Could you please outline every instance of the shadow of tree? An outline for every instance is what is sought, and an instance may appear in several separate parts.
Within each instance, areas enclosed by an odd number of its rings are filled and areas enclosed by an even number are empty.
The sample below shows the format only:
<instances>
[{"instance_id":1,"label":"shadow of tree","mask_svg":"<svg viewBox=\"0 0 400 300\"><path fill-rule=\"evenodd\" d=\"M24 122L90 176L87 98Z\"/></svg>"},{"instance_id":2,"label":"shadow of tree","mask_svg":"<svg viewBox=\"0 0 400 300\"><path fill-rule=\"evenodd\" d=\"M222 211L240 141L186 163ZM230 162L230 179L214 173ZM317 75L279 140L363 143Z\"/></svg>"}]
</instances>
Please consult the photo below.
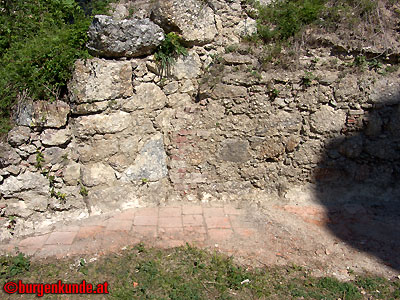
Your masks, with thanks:
<instances>
[{"instance_id":1,"label":"shadow of tree","mask_svg":"<svg viewBox=\"0 0 400 300\"><path fill-rule=\"evenodd\" d=\"M328 142L325 153L314 172L316 187L317 198L328 210L328 228L338 237L356 249L373 255L392 268L400 271L400 134L400 89L394 93L384 92L378 101L374 103L372 108L364 113L362 110L352 111L348 114L346 125L342 132L341 136L333 139Z\"/></svg>"}]
</instances>

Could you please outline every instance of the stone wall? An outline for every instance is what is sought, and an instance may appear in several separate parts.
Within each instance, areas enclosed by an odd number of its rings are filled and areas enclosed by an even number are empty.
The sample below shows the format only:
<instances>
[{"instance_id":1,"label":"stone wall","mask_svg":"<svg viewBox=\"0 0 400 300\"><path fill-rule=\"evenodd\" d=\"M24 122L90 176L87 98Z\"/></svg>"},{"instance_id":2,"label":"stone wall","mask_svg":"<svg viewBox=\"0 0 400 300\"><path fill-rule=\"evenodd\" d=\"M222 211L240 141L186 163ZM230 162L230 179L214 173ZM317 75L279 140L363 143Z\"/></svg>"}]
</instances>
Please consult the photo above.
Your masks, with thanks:
<instances>
[{"instance_id":1,"label":"stone wall","mask_svg":"<svg viewBox=\"0 0 400 300\"><path fill-rule=\"evenodd\" d=\"M348 66L355 56L345 51L332 53L332 47L318 45L299 54L298 67L292 71L276 67L263 72L260 66L258 52L249 45L240 42L243 35L255 32L255 21L248 16L239 0L186 1L139 1L142 6L129 20L123 20L129 10L123 5L114 9L114 19L98 17L92 26L90 48L101 57L76 62L73 77L70 83L68 99L51 103L43 101L24 104L17 114L16 127L10 131L6 142L1 144L0 207L2 232L0 239L40 229L45 224L62 219L82 218L88 215L128 207L161 204L168 201L211 201L215 199L232 199L250 202L253 191L261 191L264 195L261 201L268 201L268 197L281 197L293 186L317 180L354 180L373 183L383 176L393 179L399 174L400 91L399 72L385 75L372 70L356 72ZM167 32L172 29L181 33L189 50L188 56L178 58L163 78L151 52L161 42L160 33ZM144 39L139 36L135 43L125 43L124 36L140 30L150 36Z\"/></svg>"}]
</instances>

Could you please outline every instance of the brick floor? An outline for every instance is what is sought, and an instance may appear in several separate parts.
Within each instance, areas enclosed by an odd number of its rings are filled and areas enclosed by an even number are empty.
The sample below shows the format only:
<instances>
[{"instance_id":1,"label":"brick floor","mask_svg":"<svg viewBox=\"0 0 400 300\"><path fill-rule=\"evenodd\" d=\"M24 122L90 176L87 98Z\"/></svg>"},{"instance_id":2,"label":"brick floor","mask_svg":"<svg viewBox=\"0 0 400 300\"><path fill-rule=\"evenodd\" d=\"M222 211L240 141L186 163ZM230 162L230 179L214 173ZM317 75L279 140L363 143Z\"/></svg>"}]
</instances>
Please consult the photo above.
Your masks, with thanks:
<instances>
[{"instance_id":1,"label":"brick floor","mask_svg":"<svg viewBox=\"0 0 400 300\"><path fill-rule=\"evenodd\" d=\"M222 217L216 216L214 217L206 217L205 220L207 227L208 228L231 228L231 225L228 217Z\"/></svg>"},{"instance_id":2,"label":"brick floor","mask_svg":"<svg viewBox=\"0 0 400 300\"><path fill-rule=\"evenodd\" d=\"M183 206L182 209L182 214L185 215L201 215L203 213L203 209L202 206L198 205L196 206Z\"/></svg>"},{"instance_id":3,"label":"brick floor","mask_svg":"<svg viewBox=\"0 0 400 300\"><path fill-rule=\"evenodd\" d=\"M130 230L132 226L132 221L130 220L117 220L114 218L109 220L107 225L106 230L113 231L130 231Z\"/></svg>"},{"instance_id":4,"label":"brick floor","mask_svg":"<svg viewBox=\"0 0 400 300\"><path fill-rule=\"evenodd\" d=\"M77 240L91 238L95 238L97 234L106 229L105 228L104 226L84 226L82 227L81 227L77 234L75 238Z\"/></svg>"},{"instance_id":5,"label":"brick floor","mask_svg":"<svg viewBox=\"0 0 400 300\"><path fill-rule=\"evenodd\" d=\"M53 245L57 244L64 245L71 245L74 239L77 234L77 232L54 232L52 233L51 233L45 244L48 245Z\"/></svg>"},{"instance_id":6,"label":"brick floor","mask_svg":"<svg viewBox=\"0 0 400 300\"><path fill-rule=\"evenodd\" d=\"M183 215L182 218L183 222L183 226L202 226L204 225L203 216L201 215Z\"/></svg>"},{"instance_id":7,"label":"brick floor","mask_svg":"<svg viewBox=\"0 0 400 300\"><path fill-rule=\"evenodd\" d=\"M158 217L153 215L148 215L150 216L136 216L133 224L136 226L156 226L158 223Z\"/></svg>"},{"instance_id":8,"label":"brick floor","mask_svg":"<svg viewBox=\"0 0 400 300\"><path fill-rule=\"evenodd\" d=\"M158 221L159 221L158 224L160 227L182 227L182 220L181 216L177 217L160 217Z\"/></svg>"},{"instance_id":9,"label":"brick floor","mask_svg":"<svg viewBox=\"0 0 400 300\"><path fill-rule=\"evenodd\" d=\"M219 207L205 207L203 208L204 216L206 217L223 216L225 216L224 208L223 207L217 208Z\"/></svg>"},{"instance_id":10,"label":"brick floor","mask_svg":"<svg viewBox=\"0 0 400 300\"><path fill-rule=\"evenodd\" d=\"M253 223L249 221L242 209L238 209L233 206L220 203L218 207L209 205L188 205L165 207L134 208L119 212L113 215L93 216L85 220L81 220L74 225L59 227L48 234L41 234L36 236L15 240L6 245L2 245L0 250L11 253L14 246L18 246L22 252L39 258L54 257L77 256L88 254L98 255L120 250L121 248L143 242L151 246L156 246L164 248L182 246L187 243L201 247L218 244L220 249L230 251L251 239L255 239L258 232Z\"/></svg>"},{"instance_id":11,"label":"brick floor","mask_svg":"<svg viewBox=\"0 0 400 300\"><path fill-rule=\"evenodd\" d=\"M44 235L40 236L30 237L23 240L18 244L19 247L23 247L40 248L44 245L46 241L49 237L49 235Z\"/></svg>"},{"instance_id":12,"label":"brick floor","mask_svg":"<svg viewBox=\"0 0 400 300\"><path fill-rule=\"evenodd\" d=\"M181 216L181 207L161 207L159 210L159 217L177 217Z\"/></svg>"}]
</instances>

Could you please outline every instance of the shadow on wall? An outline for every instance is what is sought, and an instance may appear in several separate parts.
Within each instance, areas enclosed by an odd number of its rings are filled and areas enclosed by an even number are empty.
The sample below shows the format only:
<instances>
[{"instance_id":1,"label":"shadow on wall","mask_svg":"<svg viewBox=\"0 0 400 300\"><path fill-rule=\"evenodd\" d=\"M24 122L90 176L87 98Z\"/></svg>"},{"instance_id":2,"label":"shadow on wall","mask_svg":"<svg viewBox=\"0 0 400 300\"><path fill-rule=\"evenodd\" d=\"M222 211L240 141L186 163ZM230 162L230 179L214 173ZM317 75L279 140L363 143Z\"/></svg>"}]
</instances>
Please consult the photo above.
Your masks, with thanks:
<instances>
[{"instance_id":1,"label":"shadow on wall","mask_svg":"<svg viewBox=\"0 0 400 300\"><path fill-rule=\"evenodd\" d=\"M374 107L363 115L363 111L351 111L347 118L346 126L343 131L341 136L329 141L324 156L320 161L314 173L316 184L317 199L326 207L328 214L328 220L327 227L338 237L357 250L373 255L392 268L400 271L400 146L400 88L390 95L380 95L380 102L375 102Z\"/></svg>"}]
</instances>

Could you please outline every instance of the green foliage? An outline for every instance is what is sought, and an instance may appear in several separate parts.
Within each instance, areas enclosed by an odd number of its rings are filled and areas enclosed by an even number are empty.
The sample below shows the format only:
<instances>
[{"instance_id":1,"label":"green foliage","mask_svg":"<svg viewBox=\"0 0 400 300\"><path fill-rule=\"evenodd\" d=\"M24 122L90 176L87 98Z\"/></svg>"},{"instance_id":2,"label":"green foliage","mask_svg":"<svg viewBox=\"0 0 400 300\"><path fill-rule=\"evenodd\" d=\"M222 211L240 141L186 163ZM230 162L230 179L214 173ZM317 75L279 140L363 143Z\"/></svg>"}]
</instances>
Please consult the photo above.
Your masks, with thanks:
<instances>
[{"instance_id":1,"label":"green foliage","mask_svg":"<svg viewBox=\"0 0 400 300\"><path fill-rule=\"evenodd\" d=\"M80 195L84 196L82 197L87 197L88 195L88 191L86 187L81 184L80 187Z\"/></svg>"},{"instance_id":2,"label":"green foliage","mask_svg":"<svg viewBox=\"0 0 400 300\"><path fill-rule=\"evenodd\" d=\"M306 71L305 70L305 74L301 77L300 84L305 88L307 88L311 86L312 82L315 78L315 77L312 72Z\"/></svg>"},{"instance_id":3,"label":"green foliage","mask_svg":"<svg viewBox=\"0 0 400 300\"><path fill-rule=\"evenodd\" d=\"M3 279L8 279L14 277L19 274L25 273L25 272L29 271L30 267L30 263L29 259L24 256L24 254L20 253L16 256L12 257L0 257L0 278Z\"/></svg>"},{"instance_id":4,"label":"green foliage","mask_svg":"<svg viewBox=\"0 0 400 300\"><path fill-rule=\"evenodd\" d=\"M263 41L267 42L275 40L286 40L301 31L304 26L310 24L318 19L322 10L324 7L325 0L292 0L294 1L285 0L283 1L277 1L267 6L261 5L257 2L256 6L259 14L257 22L258 28L258 35Z\"/></svg>"},{"instance_id":5,"label":"green foliage","mask_svg":"<svg viewBox=\"0 0 400 300\"><path fill-rule=\"evenodd\" d=\"M104 12L111 0L99 0L85 1L86 5L82 8L76 0L30 0L20 1L0 0L0 132L6 132L10 127L9 120L13 106L18 102L28 99L39 100L37 99L52 100L59 99L65 94L67 82L70 78L74 61L79 58L84 58L89 56L85 46L87 39L87 31L91 21L91 16L84 14L90 11L96 13Z\"/></svg>"},{"instance_id":6,"label":"green foliage","mask_svg":"<svg viewBox=\"0 0 400 300\"><path fill-rule=\"evenodd\" d=\"M35 167L39 170L41 170L43 166L42 163L43 165L44 160L44 156L42 152L38 150L37 149L36 156L36 162Z\"/></svg>"},{"instance_id":7,"label":"green foliage","mask_svg":"<svg viewBox=\"0 0 400 300\"><path fill-rule=\"evenodd\" d=\"M164 74L168 74L169 67L174 63L176 58L181 55L187 56L187 49L182 45L182 41L180 36L173 32L169 32L171 33L166 34L164 39L160 46L159 45L154 56L159 68L160 76L162 78Z\"/></svg>"}]
</instances>

